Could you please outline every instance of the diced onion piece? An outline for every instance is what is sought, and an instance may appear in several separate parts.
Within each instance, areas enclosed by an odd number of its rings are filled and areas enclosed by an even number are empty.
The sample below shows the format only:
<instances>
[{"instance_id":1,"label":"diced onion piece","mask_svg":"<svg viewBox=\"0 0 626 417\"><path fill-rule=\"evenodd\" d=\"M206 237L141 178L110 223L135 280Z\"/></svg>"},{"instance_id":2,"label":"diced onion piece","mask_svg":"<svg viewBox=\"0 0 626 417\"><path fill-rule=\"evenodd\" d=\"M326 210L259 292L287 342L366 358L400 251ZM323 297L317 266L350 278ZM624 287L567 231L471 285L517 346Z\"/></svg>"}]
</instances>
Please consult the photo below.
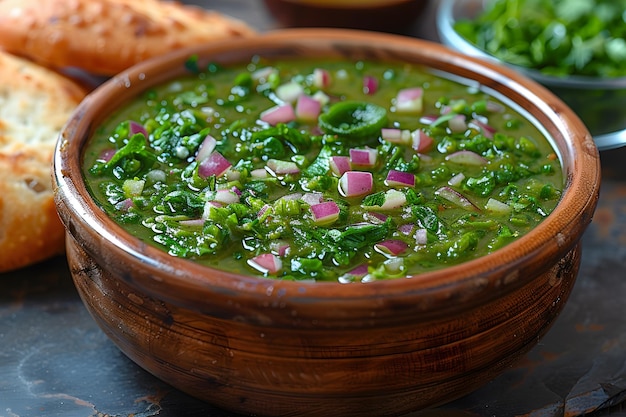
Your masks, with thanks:
<instances>
[{"instance_id":1,"label":"diced onion piece","mask_svg":"<svg viewBox=\"0 0 626 417\"><path fill-rule=\"evenodd\" d=\"M466 150L461 150L448 155L445 158L446 160L457 164L469 166L481 166L487 164L488 160L482 156L475 152Z\"/></svg>"},{"instance_id":2,"label":"diced onion piece","mask_svg":"<svg viewBox=\"0 0 626 417\"><path fill-rule=\"evenodd\" d=\"M253 80L263 82L267 81L270 76L278 73L278 71L275 67L267 66L269 67L265 67L258 69L251 74L251 76Z\"/></svg>"},{"instance_id":3,"label":"diced onion piece","mask_svg":"<svg viewBox=\"0 0 626 417\"><path fill-rule=\"evenodd\" d=\"M406 196L403 192L393 189L389 189L385 194L385 201L381 207L380 205L380 210L391 210L399 208L403 206L406 202Z\"/></svg>"},{"instance_id":4,"label":"diced onion piece","mask_svg":"<svg viewBox=\"0 0 626 417\"><path fill-rule=\"evenodd\" d=\"M205 219L201 218L193 218L195 219L190 219L182 220L178 223L181 225L191 227L199 227L204 225L205 221Z\"/></svg>"},{"instance_id":5,"label":"diced onion piece","mask_svg":"<svg viewBox=\"0 0 626 417\"><path fill-rule=\"evenodd\" d=\"M130 136L139 133L143 134L146 138L148 135L147 131L144 126L139 123L135 121L131 121L130 120L129 125Z\"/></svg>"},{"instance_id":6,"label":"diced onion piece","mask_svg":"<svg viewBox=\"0 0 626 417\"><path fill-rule=\"evenodd\" d=\"M122 211L127 211L131 208L135 206L134 201L129 197L116 203L115 206L116 209Z\"/></svg>"},{"instance_id":7,"label":"diced onion piece","mask_svg":"<svg viewBox=\"0 0 626 417\"><path fill-rule=\"evenodd\" d=\"M448 184L451 186L456 186L460 185L465 178L465 176L463 173L459 173L455 175L449 180L448 179Z\"/></svg>"},{"instance_id":8,"label":"diced onion piece","mask_svg":"<svg viewBox=\"0 0 626 417\"><path fill-rule=\"evenodd\" d=\"M434 115L422 115L424 116L420 117L420 123L427 125L430 125L435 122L438 118L438 116Z\"/></svg>"},{"instance_id":9,"label":"diced onion piece","mask_svg":"<svg viewBox=\"0 0 626 417\"><path fill-rule=\"evenodd\" d=\"M303 94L297 99L295 111L296 117L299 120L307 122L312 122L316 121L320 113L321 109L321 102L307 95Z\"/></svg>"},{"instance_id":10,"label":"diced onion piece","mask_svg":"<svg viewBox=\"0 0 626 417\"><path fill-rule=\"evenodd\" d=\"M239 194L231 189L220 189L215 192L215 196L213 201L219 202L225 204L231 204L240 202Z\"/></svg>"},{"instance_id":11,"label":"diced onion piece","mask_svg":"<svg viewBox=\"0 0 626 417\"><path fill-rule=\"evenodd\" d=\"M264 218L266 214L270 214L268 212L271 208L272 206L269 204L264 204L260 209L257 214L257 218L260 219Z\"/></svg>"},{"instance_id":12,"label":"diced onion piece","mask_svg":"<svg viewBox=\"0 0 626 417\"><path fill-rule=\"evenodd\" d=\"M423 89L420 87L416 87L414 88L409 88L403 89L399 91L396 97L396 112L403 113L421 113L423 109Z\"/></svg>"},{"instance_id":13,"label":"diced onion piece","mask_svg":"<svg viewBox=\"0 0 626 417\"><path fill-rule=\"evenodd\" d=\"M313 94L312 98L316 100L323 106L329 103L330 101L330 97L322 91L320 90Z\"/></svg>"},{"instance_id":14,"label":"diced onion piece","mask_svg":"<svg viewBox=\"0 0 626 417\"><path fill-rule=\"evenodd\" d=\"M426 245L427 243L427 230L424 228L421 228L417 229L414 235L416 243L416 244L421 245Z\"/></svg>"},{"instance_id":15,"label":"diced onion piece","mask_svg":"<svg viewBox=\"0 0 626 417\"><path fill-rule=\"evenodd\" d=\"M412 132L412 148L416 151L420 153L428 151L432 146L434 142L434 139L423 131L419 129Z\"/></svg>"},{"instance_id":16,"label":"diced onion piece","mask_svg":"<svg viewBox=\"0 0 626 417\"><path fill-rule=\"evenodd\" d=\"M318 225L324 225L329 224L334 222L338 219L340 211L339 206L333 201L328 201L322 203L311 205L310 209L313 216L314 223Z\"/></svg>"},{"instance_id":17,"label":"diced onion piece","mask_svg":"<svg viewBox=\"0 0 626 417\"><path fill-rule=\"evenodd\" d=\"M287 123L295 120L296 118L295 112L291 104L285 103L286 104L277 105L270 108L262 112L260 116L261 120L271 125L275 125L279 123Z\"/></svg>"},{"instance_id":18,"label":"diced onion piece","mask_svg":"<svg viewBox=\"0 0 626 417\"><path fill-rule=\"evenodd\" d=\"M292 174L296 174L300 172L300 170L296 163L291 161L285 161L274 159L269 159L267 162L267 167L274 173L278 175Z\"/></svg>"},{"instance_id":19,"label":"diced onion piece","mask_svg":"<svg viewBox=\"0 0 626 417\"><path fill-rule=\"evenodd\" d=\"M391 128L382 128L381 131L381 137L385 140L391 143L400 144L410 144L412 136L410 131L405 129Z\"/></svg>"},{"instance_id":20,"label":"diced onion piece","mask_svg":"<svg viewBox=\"0 0 626 417\"><path fill-rule=\"evenodd\" d=\"M216 149L217 140L212 136L208 134L200 145L196 157L196 161L201 161L205 159Z\"/></svg>"},{"instance_id":21,"label":"diced onion piece","mask_svg":"<svg viewBox=\"0 0 626 417\"><path fill-rule=\"evenodd\" d=\"M304 93L304 89L300 84L296 82L290 81L277 87L275 92L277 97L281 100L286 103L295 103L298 98Z\"/></svg>"},{"instance_id":22,"label":"diced onion piece","mask_svg":"<svg viewBox=\"0 0 626 417\"><path fill-rule=\"evenodd\" d=\"M415 187L415 176L414 174L401 171L394 170L390 170L387 176L385 181L388 186L409 187Z\"/></svg>"},{"instance_id":23,"label":"diced onion piece","mask_svg":"<svg viewBox=\"0 0 626 417\"><path fill-rule=\"evenodd\" d=\"M488 100L486 104L486 107L488 111L497 113L501 113L505 111L505 107L501 104L490 100Z\"/></svg>"},{"instance_id":24,"label":"diced onion piece","mask_svg":"<svg viewBox=\"0 0 626 417\"><path fill-rule=\"evenodd\" d=\"M383 263L386 271L387 272L395 275L403 271L404 269L404 258L400 257L398 258L391 258L387 260Z\"/></svg>"},{"instance_id":25,"label":"diced onion piece","mask_svg":"<svg viewBox=\"0 0 626 417\"><path fill-rule=\"evenodd\" d=\"M113 157L117 151L116 149L110 148L111 149L106 149L102 151L98 157L98 161L107 162L109 162Z\"/></svg>"},{"instance_id":26,"label":"diced onion piece","mask_svg":"<svg viewBox=\"0 0 626 417\"><path fill-rule=\"evenodd\" d=\"M260 179L267 178L269 175L268 171L266 169L262 168L258 168L251 171L250 172L251 177L256 179Z\"/></svg>"},{"instance_id":27,"label":"diced onion piece","mask_svg":"<svg viewBox=\"0 0 626 417\"><path fill-rule=\"evenodd\" d=\"M469 199L460 193L449 187L445 186L438 189L435 193L438 196L454 204L455 205L471 211L480 211L477 206L472 203Z\"/></svg>"},{"instance_id":28,"label":"diced onion piece","mask_svg":"<svg viewBox=\"0 0 626 417\"><path fill-rule=\"evenodd\" d=\"M350 158L345 156L331 156L329 159L329 165L332 172L339 177L343 175L343 174L351 169Z\"/></svg>"},{"instance_id":29,"label":"diced onion piece","mask_svg":"<svg viewBox=\"0 0 626 417\"><path fill-rule=\"evenodd\" d=\"M448 121L448 126L453 133L459 133L464 131L467 129L466 116L462 114L456 114L449 120Z\"/></svg>"},{"instance_id":30,"label":"diced onion piece","mask_svg":"<svg viewBox=\"0 0 626 417\"><path fill-rule=\"evenodd\" d=\"M350 283L355 281L355 279L360 279L364 277L369 273L367 264L361 264L337 278L340 283Z\"/></svg>"},{"instance_id":31,"label":"diced onion piece","mask_svg":"<svg viewBox=\"0 0 626 417\"><path fill-rule=\"evenodd\" d=\"M496 129L492 126L487 123L482 121L478 119L473 119L469 121L469 126L474 126L483 133L484 136L490 139L492 138L496 131Z\"/></svg>"},{"instance_id":32,"label":"diced onion piece","mask_svg":"<svg viewBox=\"0 0 626 417\"><path fill-rule=\"evenodd\" d=\"M404 235L408 236L409 235L412 233L415 228L415 225L411 223L408 223L398 226L398 231Z\"/></svg>"},{"instance_id":33,"label":"diced onion piece","mask_svg":"<svg viewBox=\"0 0 626 417\"><path fill-rule=\"evenodd\" d=\"M408 248L408 244L401 240L391 239L378 243L374 245L374 249L378 252L384 255L391 256L396 256L400 255L405 252Z\"/></svg>"},{"instance_id":34,"label":"diced onion piece","mask_svg":"<svg viewBox=\"0 0 626 417\"><path fill-rule=\"evenodd\" d=\"M282 261L279 257L271 253L267 253L256 256L253 258L248 260L247 263L252 267L258 271L265 274L275 274L282 270Z\"/></svg>"},{"instance_id":35,"label":"diced onion piece","mask_svg":"<svg viewBox=\"0 0 626 417\"><path fill-rule=\"evenodd\" d=\"M312 205L321 203L323 198L323 194L320 192L309 192L302 195L301 200L307 204Z\"/></svg>"},{"instance_id":36,"label":"diced onion piece","mask_svg":"<svg viewBox=\"0 0 626 417\"><path fill-rule=\"evenodd\" d=\"M210 216L212 210L223 207L222 203L214 201L207 201L204 206L203 211L202 218L207 220Z\"/></svg>"},{"instance_id":37,"label":"diced onion piece","mask_svg":"<svg viewBox=\"0 0 626 417\"><path fill-rule=\"evenodd\" d=\"M326 69L316 68L313 72L313 85L318 88L322 89L328 87L331 82L331 78L330 74Z\"/></svg>"},{"instance_id":38,"label":"diced onion piece","mask_svg":"<svg viewBox=\"0 0 626 417\"><path fill-rule=\"evenodd\" d=\"M495 199L491 198L490 197L485 205L485 209L491 212L503 214L509 213L512 211L512 207L505 203Z\"/></svg>"},{"instance_id":39,"label":"diced onion piece","mask_svg":"<svg viewBox=\"0 0 626 417\"><path fill-rule=\"evenodd\" d=\"M358 171L346 171L341 177L339 181L339 190L340 194L346 197L352 197L364 195L370 192L373 187L373 177L371 173Z\"/></svg>"},{"instance_id":40,"label":"diced onion piece","mask_svg":"<svg viewBox=\"0 0 626 417\"><path fill-rule=\"evenodd\" d=\"M214 175L218 177L224 174L232 165L225 157L218 152L214 151L206 158L199 163L198 171L198 175L203 178L206 178Z\"/></svg>"},{"instance_id":41,"label":"diced onion piece","mask_svg":"<svg viewBox=\"0 0 626 417\"><path fill-rule=\"evenodd\" d=\"M123 183L122 188L126 197L135 197L141 195L145 185L145 180L133 179L126 179Z\"/></svg>"},{"instance_id":42,"label":"diced onion piece","mask_svg":"<svg viewBox=\"0 0 626 417\"><path fill-rule=\"evenodd\" d=\"M371 222L377 224L381 224L385 222L387 220L388 216L384 214L375 212L369 212L371 213L366 213L366 215Z\"/></svg>"},{"instance_id":43,"label":"diced onion piece","mask_svg":"<svg viewBox=\"0 0 626 417\"><path fill-rule=\"evenodd\" d=\"M378 153L376 149L369 148L361 149L353 148L349 150L350 160L351 166L366 167L371 167L375 166L377 159Z\"/></svg>"},{"instance_id":44,"label":"diced onion piece","mask_svg":"<svg viewBox=\"0 0 626 417\"><path fill-rule=\"evenodd\" d=\"M364 76L363 79L363 92L368 95L371 95L376 93L378 89L378 79L372 76Z\"/></svg>"}]
</instances>

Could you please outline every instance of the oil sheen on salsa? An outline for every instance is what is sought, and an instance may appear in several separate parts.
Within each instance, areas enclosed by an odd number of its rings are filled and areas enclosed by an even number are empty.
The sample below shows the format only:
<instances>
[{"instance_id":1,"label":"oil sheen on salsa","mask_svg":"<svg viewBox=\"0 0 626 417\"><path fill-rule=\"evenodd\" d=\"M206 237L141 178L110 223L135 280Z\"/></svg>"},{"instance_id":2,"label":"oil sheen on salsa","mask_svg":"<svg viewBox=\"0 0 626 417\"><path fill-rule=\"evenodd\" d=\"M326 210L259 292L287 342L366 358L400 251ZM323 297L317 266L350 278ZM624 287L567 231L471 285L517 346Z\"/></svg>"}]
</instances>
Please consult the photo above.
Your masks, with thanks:
<instances>
[{"instance_id":1,"label":"oil sheen on salsa","mask_svg":"<svg viewBox=\"0 0 626 417\"><path fill-rule=\"evenodd\" d=\"M464 262L492 252L527 233L551 212L560 199L563 178L559 160L545 135L527 117L478 86L401 63L290 60L271 62L256 58L239 67L206 66L201 69L193 56L187 63L191 75L152 89L116 112L93 136L84 154L84 175L95 200L114 220L131 233L177 257L186 258L218 269L282 280L360 282L410 276Z\"/></svg>"}]
</instances>

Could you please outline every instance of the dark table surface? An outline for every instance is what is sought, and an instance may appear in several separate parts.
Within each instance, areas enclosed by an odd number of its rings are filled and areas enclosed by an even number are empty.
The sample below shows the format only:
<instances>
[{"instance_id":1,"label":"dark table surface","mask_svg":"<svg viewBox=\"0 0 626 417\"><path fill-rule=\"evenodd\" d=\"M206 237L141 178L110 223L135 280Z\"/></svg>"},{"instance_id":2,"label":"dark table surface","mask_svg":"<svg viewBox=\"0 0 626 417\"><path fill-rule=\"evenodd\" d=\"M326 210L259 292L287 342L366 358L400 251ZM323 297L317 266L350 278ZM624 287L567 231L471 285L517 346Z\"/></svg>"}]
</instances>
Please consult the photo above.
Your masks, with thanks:
<instances>
[{"instance_id":1,"label":"dark table surface","mask_svg":"<svg viewBox=\"0 0 626 417\"><path fill-rule=\"evenodd\" d=\"M0 417L61 416L65 417L112 416L159 417L190 416L229 417L233 415L187 396L148 374L124 356L100 330L84 308L75 290L64 258L57 258L29 268L0 275ZM626 416L626 284L624 269L626 262L626 148L601 152L603 180L598 210L583 239L583 260L574 290L565 308L546 336L518 364L470 395L435 410L413 413L411 417L450 416L518 416L541 417L591 415ZM193 3L216 9L245 20L260 31L275 29L276 25L258 0L198 0ZM411 35L436 40L433 16L434 4L430 10L411 30Z\"/></svg>"}]
</instances>

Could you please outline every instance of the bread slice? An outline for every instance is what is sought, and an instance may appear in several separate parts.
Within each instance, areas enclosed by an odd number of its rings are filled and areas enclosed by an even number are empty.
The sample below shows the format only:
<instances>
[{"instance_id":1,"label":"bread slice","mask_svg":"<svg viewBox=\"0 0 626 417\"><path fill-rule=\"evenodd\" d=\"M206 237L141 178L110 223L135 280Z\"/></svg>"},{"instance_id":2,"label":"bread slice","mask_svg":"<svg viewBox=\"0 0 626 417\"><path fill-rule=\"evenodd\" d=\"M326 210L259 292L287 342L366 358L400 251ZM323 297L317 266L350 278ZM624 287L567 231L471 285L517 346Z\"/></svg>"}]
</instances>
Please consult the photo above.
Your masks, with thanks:
<instances>
[{"instance_id":1,"label":"bread slice","mask_svg":"<svg viewBox=\"0 0 626 417\"><path fill-rule=\"evenodd\" d=\"M0 51L0 272L16 269L62 253L64 249L64 230L57 215L53 199L51 167L54 148L59 132L85 93L81 86L61 75L31 62Z\"/></svg>"},{"instance_id":2,"label":"bread slice","mask_svg":"<svg viewBox=\"0 0 626 417\"><path fill-rule=\"evenodd\" d=\"M256 33L247 24L218 12L176 2L153 0L0 0L0 47L12 53L22 55L45 66L58 68L73 67L82 69L93 74L111 76L141 61L182 47L206 43L220 39L250 35Z\"/></svg>"}]
</instances>

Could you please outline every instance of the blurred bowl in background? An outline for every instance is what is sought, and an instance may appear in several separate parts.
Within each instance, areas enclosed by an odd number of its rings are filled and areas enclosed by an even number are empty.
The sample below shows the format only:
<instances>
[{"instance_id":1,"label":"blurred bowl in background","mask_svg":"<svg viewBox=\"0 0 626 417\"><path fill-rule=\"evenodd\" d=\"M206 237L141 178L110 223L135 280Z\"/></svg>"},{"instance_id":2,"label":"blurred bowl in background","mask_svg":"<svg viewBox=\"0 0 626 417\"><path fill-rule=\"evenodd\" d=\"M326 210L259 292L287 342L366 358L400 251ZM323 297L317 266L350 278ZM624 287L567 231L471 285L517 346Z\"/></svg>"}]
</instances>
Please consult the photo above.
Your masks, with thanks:
<instances>
[{"instance_id":1,"label":"blurred bowl in background","mask_svg":"<svg viewBox=\"0 0 626 417\"><path fill-rule=\"evenodd\" d=\"M467 55L493 61L510 67L545 86L562 99L580 117L594 137L596 144L600 150L612 149L626 145L626 77L614 78L603 78L587 76L573 76L562 77L545 75L538 70L508 63L486 52L470 42L455 30L455 24L462 19L473 19L483 12L486 2L482 0L441 0L437 12L437 29L440 40L444 45Z\"/></svg>"},{"instance_id":2,"label":"blurred bowl in background","mask_svg":"<svg viewBox=\"0 0 626 417\"><path fill-rule=\"evenodd\" d=\"M422 13L430 0L264 0L266 6L272 15L285 27L331 27L370 30L394 33L406 32Z\"/></svg>"}]
</instances>

